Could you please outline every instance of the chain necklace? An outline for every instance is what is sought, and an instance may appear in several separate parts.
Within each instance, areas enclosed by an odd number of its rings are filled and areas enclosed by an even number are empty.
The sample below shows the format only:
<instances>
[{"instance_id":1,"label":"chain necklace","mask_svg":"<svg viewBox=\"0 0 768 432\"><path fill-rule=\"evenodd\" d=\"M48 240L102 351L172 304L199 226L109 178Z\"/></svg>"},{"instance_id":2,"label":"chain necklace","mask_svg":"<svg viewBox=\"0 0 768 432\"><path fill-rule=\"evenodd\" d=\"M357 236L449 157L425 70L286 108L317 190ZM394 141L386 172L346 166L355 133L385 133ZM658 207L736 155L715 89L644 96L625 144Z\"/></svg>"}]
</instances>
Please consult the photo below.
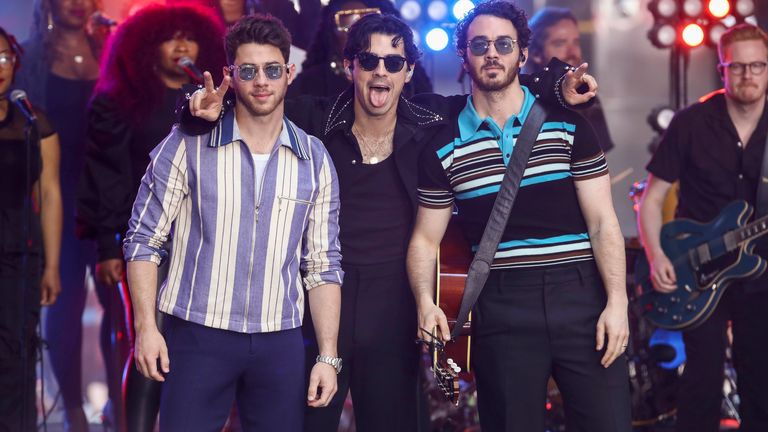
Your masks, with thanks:
<instances>
[{"instance_id":1,"label":"chain necklace","mask_svg":"<svg viewBox=\"0 0 768 432\"><path fill-rule=\"evenodd\" d=\"M380 137L374 139L364 135L355 123L352 128L352 131L357 138L361 148L361 152L365 163L372 164L377 164L391 154L392 149L391 145L394 131L394 128L389 131Z\"/></svg>"}]
</instances>

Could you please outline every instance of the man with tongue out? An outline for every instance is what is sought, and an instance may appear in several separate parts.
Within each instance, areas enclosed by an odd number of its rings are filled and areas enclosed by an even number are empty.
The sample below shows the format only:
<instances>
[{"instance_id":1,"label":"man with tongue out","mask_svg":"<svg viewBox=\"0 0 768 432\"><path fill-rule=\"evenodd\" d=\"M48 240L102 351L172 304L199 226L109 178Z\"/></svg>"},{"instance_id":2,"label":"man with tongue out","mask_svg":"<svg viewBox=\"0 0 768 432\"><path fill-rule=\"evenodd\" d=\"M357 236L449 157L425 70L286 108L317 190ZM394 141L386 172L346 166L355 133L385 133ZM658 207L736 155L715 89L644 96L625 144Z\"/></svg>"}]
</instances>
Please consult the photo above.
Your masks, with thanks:
<instances>
[{"instance_id":1,"label":"man with tongue out","mask_svg":"<svg viewBox=\"0 0 768 432\"><path fill-rule=\"evenodd\" d=\"M418 209L417 192L418 155L438 132L449 126L449 112L443 108L446 99L438 95L419 96L423 104L413 103L401 96L404 85L411 79L419 52L414 43L411 29L397 17L373 14L362 18L350 28L344 54L344 65L352 76L353 86L334 98L301 98L286 101L285 108L288 117L307 132L321 137L330 154L338 173L341 205L339 238L342 246L344 279L338 349L345 365L338 377L339 391L328 407L306 410L305 430L336 432L347 391L351 388L357 429L367 431L415 431L428 417L426 410L418 410L423 403L418 380L418 347L414 343L414 329L417 323L416 305L407 279L405 264L407 246ZM210 75L206 73L206 88L194 94L182 116L181 127L189 134L206 133L231 102L224 97L228 80L214 90ZM535 79L530 77L531 89L551 104L556 101L554 87L566 70L564 64L560 62ZM579 95L574 89L584 78L583 72L567 75L564 96L569 103L582 103L593 94ZM314 361L317 351L310 320L304 319L308 364Z\"/></svg>"}]
</instances>

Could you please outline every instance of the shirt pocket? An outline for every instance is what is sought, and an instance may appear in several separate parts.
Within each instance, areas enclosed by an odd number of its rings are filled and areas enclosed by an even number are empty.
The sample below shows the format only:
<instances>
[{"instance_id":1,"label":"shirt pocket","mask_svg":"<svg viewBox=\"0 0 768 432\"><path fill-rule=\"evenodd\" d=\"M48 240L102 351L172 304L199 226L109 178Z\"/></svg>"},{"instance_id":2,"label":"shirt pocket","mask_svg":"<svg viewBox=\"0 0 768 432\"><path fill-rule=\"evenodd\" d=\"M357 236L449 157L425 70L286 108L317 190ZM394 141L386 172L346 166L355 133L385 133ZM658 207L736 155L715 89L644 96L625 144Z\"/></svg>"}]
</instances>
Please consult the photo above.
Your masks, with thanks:
<instances>
[{"instance_id":1,"label":"shirt pocket","mask_svg":"<svg viewBox=\"0 0 768 432\"><path fill-rule=\"evenodd\" d=\"M314 202L307 200L297 198L282 196L278 196L278 200L280 219L285 223L287 223L294 227L301 227L301 229L306 228L309 217L311 211L314 206Z\"/></svg>"}]
</instances>

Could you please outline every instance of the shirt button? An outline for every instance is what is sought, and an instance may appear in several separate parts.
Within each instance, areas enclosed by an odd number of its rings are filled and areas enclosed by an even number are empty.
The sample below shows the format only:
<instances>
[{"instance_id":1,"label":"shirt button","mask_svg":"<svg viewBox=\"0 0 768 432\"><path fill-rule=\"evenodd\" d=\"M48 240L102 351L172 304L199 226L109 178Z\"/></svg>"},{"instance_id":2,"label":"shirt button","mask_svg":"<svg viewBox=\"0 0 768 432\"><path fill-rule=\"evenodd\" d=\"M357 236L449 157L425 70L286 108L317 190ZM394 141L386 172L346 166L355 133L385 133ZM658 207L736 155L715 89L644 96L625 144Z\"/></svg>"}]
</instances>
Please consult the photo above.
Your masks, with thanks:
<instances>
[{"instance_id":1,"label":"shirt button","mask_svg":"<svg viewBox=\"0 0 768 432\"><path fill-rule=\"evenodd\" d=\"M739 174L738 177L740 180L743 180L744 177L743 174Z\"/></svg>"},{"instance_id":2,"label":"shirt button","mask_svg":"<svg viewBox=\"0 0 768 432\"><path fill-rule=\"evenodd\" d=\"M737 147L742 148L743 146L742 142L740 141L738 142L737 143Z\"/></svg>"},{"instance_id":3,"label":"shirt button","mask_svg":"<svg viewBox=\"0 0 768 432\"><path fill-rule=\"evenodd\" d=\"M511 155L508 153L506 154L505 155L506 158L510 158Z\"/></svg>"},{"instance_id":4,"label":"shirt button","mask_svg":"<svg viewBox=\"0 0 768 432\"><path fill-rule=\"evenodd\" d=\"M351 162L353 165L356 164L356 160L352 160Z\"/></svg>"}]
</instances>

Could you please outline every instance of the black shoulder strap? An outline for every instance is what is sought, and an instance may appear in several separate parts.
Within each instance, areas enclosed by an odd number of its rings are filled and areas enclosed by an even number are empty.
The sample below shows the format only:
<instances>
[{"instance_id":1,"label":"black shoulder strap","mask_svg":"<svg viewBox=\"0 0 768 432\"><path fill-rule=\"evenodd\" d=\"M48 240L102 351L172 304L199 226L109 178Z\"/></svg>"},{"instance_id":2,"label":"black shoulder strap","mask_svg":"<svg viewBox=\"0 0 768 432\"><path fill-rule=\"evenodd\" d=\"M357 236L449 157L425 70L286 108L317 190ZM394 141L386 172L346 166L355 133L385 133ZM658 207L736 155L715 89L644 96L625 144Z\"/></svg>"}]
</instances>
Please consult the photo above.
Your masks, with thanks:
<instances>
[{"instance_id":1,"label":"black shoulder strap","mask_svg":"<svg viewBox=\"0 0 768 432\"><path fill-rule=\"evenodd\" d=\"M760 175L758 182L758 187L756 201L756 216L761 217L768 214L768 135L767 135L764 149L762 165Z\"/></svg>"},{"instance_id":2,"label":"black shoulder strap","mask_svg":"<svg viewBox=\"0 0 768 432\"><path fill-rule=\"evenodd\" d=\"M468 273L459 313L451 337L455 338L460 335L471 311L487 279L499 243L506 226L524 172L534 143L538 135L547 113L541 103L535 102L532 107L517 139L511 158L504 176L490 216L477 251L471 264Z\"/></svg>"}]
</instances>

